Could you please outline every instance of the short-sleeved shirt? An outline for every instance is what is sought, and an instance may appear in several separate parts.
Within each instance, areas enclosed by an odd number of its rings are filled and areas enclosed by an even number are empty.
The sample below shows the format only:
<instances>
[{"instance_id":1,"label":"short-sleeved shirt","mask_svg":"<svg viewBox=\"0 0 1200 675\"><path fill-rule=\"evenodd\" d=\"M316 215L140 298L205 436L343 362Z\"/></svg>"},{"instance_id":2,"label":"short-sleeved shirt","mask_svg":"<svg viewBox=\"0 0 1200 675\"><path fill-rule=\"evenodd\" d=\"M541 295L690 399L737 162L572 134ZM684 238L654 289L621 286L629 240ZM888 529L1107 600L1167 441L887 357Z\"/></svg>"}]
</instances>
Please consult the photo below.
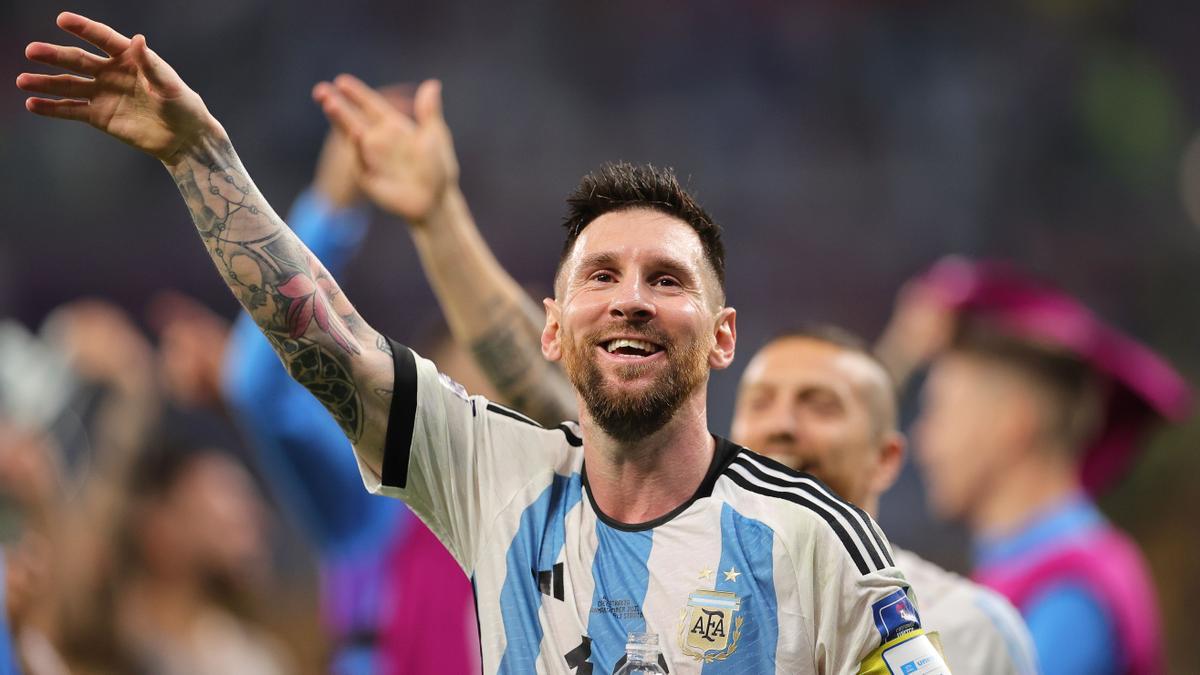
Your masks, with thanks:
<instances>
[{"instance_id":1,"label":"short-sleeved shirt","mask_svg":"<svg viewBox=\"0 0 1200 675\"><path fill-rule=\"evenodd\" d=\"M1038 674L1037 657L1029 631L1016 608L998 593L935 565L906 550L894 548L896 563L904 573L920 603L922 619L926 629L938 632L947 663L958 672L976 675L1034 675Z\"/></svg>"},{"instance_id":2,"label":"short-sleeved shirt","mask_svg":"<svg viewBox=\"0 0 1200 675\"><path fill-rule=\"evenodd\" d=\"M524 416L466 392L409 349L394 343L395 383L381 475L359 462L369 490L404 499L448 549L474 583L485 673L612 673L621 665L629 632L656 632L669 673L855 673L866 660L875 665L863 672L908 672L947 672L920 627L920 621L883 534L866 513L840 500L814 478L793 471L720 438L709 471L692 498L655 521L631 526L606 517L591 499L578 427L571 423L546 429Z\"/></svg>"}]
</instances>

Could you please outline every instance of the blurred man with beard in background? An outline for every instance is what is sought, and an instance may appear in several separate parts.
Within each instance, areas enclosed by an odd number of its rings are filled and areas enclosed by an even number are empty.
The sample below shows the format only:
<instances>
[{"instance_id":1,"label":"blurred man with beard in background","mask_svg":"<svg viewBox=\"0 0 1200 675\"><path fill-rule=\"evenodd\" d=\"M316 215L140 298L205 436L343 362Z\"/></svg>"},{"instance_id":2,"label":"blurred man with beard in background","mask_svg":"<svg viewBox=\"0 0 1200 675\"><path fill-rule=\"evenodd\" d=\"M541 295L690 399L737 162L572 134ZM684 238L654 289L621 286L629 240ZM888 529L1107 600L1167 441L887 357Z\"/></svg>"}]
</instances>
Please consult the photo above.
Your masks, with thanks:
<instances>
[{"instance_id":1,"label":"blurred man with beard in background","mask_svg":"<svg viewBox=\"0 0 1200 675\"><path fill-rule=\"evenodd\" d=\"M793 468L815 475L839 494L873 515L878 515L880 498L897 479L906 451L904 438L897 428L897 404L894 384L886 369L857 337L833 326L820 326L781 335L771 340L753 356L740 381L731 435L736 441ZM985 674L1031 674L1037 672L1032 642L1020 617L1003 597L900 548L894 548L896 560L917 593L925 623L940 634L948 664L959 672Z\"/></svg>"}]
</instances>

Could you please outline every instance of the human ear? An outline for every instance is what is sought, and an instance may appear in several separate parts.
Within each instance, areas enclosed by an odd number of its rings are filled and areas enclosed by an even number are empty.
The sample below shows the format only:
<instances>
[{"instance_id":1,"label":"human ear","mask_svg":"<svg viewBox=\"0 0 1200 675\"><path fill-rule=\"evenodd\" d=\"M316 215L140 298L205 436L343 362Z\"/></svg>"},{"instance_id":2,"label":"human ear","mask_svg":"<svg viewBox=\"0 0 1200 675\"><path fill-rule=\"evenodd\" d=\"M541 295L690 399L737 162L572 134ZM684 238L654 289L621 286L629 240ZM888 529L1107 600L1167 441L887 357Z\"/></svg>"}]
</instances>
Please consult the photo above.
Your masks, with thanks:
<instances>
[{"instance_id":1,"label":"human ear","mask_svg":"<svg viewBox=\"0 0 1200 675\"><path fill-rule=\"evenodd\" d=\"M710 367L716 370L725 369L733 362L736 344L736 309L729 307L725 307L718 312L714 327L714 343L708 359Z\"/></svg>"},{"instance_id":2,"label":"human ear","mask_svg":"<svg viewBox=\"0 0 1200 675\"><path fill-rule=\"evenodd\" d=\"M560 338L560 309L553 298L543 298L543 304L546 313L545 322L541 337L541 348L543 356L549 361L554 362L561 360L562 356Z\"/></svg>"}]
</instances>

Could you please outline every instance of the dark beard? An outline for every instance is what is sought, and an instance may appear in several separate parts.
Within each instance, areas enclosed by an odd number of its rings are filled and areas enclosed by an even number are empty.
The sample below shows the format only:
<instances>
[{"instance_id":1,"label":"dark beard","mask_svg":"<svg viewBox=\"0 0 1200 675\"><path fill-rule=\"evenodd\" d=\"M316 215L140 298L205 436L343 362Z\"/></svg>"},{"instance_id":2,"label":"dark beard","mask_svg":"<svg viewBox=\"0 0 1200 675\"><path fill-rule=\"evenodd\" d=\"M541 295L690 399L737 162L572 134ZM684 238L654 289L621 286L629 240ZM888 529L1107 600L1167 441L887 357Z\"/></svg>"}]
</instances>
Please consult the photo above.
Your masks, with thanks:
<instances>
[{"instance_id":1,"label":"dark beard","mask_svg":"<svg viewBox=\"0 0 1200 675\"><path fill-rule=\"evenodd\" d=\"M604 432L617 441L627 443L640 440L656 432L669 422L689 396L703 383L707 374L706 351L701 344L694 343L679 348L666 341L664 336L637 327L625 332L639 334L667 350L668 363L667 372L643 391L629 392L607 384L593 352L598 340L590 338L570 342L564 352L564 364L568 377L583 399L591 418ZM642 375L646 367L635 362L618 368L618 379L635 379Z\"/></svg>"}]
</instances>

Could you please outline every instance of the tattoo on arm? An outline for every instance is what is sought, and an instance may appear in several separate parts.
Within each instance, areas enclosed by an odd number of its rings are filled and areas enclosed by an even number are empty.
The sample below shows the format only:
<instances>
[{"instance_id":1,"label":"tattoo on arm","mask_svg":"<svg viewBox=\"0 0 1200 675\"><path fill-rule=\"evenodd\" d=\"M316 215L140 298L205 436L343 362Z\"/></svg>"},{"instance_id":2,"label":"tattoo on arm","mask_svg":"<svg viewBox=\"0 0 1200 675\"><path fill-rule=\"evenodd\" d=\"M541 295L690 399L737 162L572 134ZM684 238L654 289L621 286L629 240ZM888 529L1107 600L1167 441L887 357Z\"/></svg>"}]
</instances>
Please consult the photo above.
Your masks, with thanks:
<instances>
[{"instance_id":1,"label":"tattoo on arm","mask_svg":"<svg viewBox=\"0 0 1200 675\"><path fill-rule=\"evenodd\" d=\"M492 308L488 331L472 343L471 348L476 361L508 405L528 415L543 424L552 426L576 415L576 404L572 390L561 370L542 358L539 346L540 325L544 318L531 303L523 303L518 312L500 297L487 304Z\"/></svg>"},{"instance_id":2,"label":"tattoo on arm","mask_svg":"<svg viewBox=\"0 0 1200 675\"><path fill-rule=\"evenodd\" d=\"M394 353L391 345L387 339L381 334L376 336L376 346L379 351L393 357Z\"/></svg>"},{"instance_id":3,"label":"tattoo on arm","mask_svg":"<svg viewBox=\"0 0 1200 675\"><path fill-rule=\"evenodd\" d=\"M312 392L332 414L352 442L358 442L364 431L364 406L353 373L354 362L371 331L352 308L332 278L270 207L250 179L228 141L196 150L170 169L209 254L228 285L270 340L292 376Z\"/></svg>"},{"instance_id":4,"label":"tattoo on arm","mask_svg":"<svg viewBox=\"0 0 1200 675\"><path fill-rule=\"evenodd\" d=\"M336 352L324 348L315 342L286 339L282 354L290 375L308 389L331 413L349 439L355 443L361 438L364 422L362 402L348 368L340 361Z\"/></svg>"}]
</instances>

